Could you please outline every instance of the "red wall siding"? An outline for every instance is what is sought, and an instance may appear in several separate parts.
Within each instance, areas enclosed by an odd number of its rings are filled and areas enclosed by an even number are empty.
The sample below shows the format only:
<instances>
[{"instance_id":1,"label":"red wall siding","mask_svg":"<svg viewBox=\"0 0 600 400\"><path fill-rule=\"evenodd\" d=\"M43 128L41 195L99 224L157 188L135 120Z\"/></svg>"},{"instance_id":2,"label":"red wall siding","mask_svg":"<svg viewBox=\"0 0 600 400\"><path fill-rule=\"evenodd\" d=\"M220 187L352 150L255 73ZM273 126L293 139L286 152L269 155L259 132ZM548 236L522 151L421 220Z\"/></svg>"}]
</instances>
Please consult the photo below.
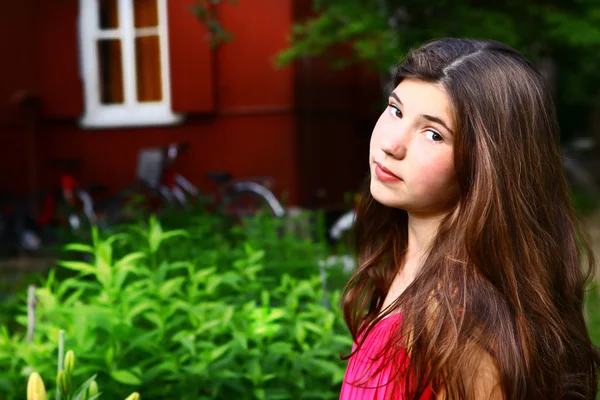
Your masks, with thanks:
<instances>
[{"instance_id":1,"label":"red wall siding","mask_svg":"<svg viewBox=\"0 0 600 400\"><path fill-rule=\"evenodd\" d=\"M81 115L83 108L83 101L82 86L79 74L79 69L77 11L77 1L72 0L68 1L50 1L36 2L36 8L32 13L34 17L36 49L35 58L36 75L38 76L39 85L38 89L44 103L44 115L53 118L75 118Z\"/></svg>"},{"instance_id":2,"label":"red wall siding","mask_svg":"<svg viewBox=\"0 0 600 400\"><path fill-rule=\"evenodd\" d=\"M277 52L285 48L292 17L291 0L253 0L251 1L239 1L235 6L225 2L219 10L219 15L225 29L231 32L235 35L233 40L220 48L218 52L219 65L225 67L219 69L219 83L218 90L220 110L224 112L240 111L241 112L265 109L274 110L289 110L293 103L292 77L292 68L276 69L274 62Z\"/></svg>"},{"instance_id":3,"label":"red wall siding","mask_svg":"<svg viewBox=\"0 0 600 400\"><path fill-rule=\"evenodd\" d=\"M265 175L275 177L277 193L287 192L291 203L297 199L297 177L295 149L295 119L293 113L293 82L291 69L276 70L271 62L275 54L284 44L291 22L291 0L267 1L240 2L238 6L226 6L219 11L228 30L235 34L235 39L215 52L208 49L204 30L189 12L190 0L185 0L170 9L170 36L177 42L171 45L172 72L174 76L173 101L176 111L188 111L188 119L181 126L129 129L83 130L76 123L81 111L82 88L79 79L76 46L76 1L58 2L55 12L48 6L22 12L42 26L34 35L9 35L18 41L39 43L37 49L28 50L25 62L33 71L25 76L24 81L31 82L43 95L46 120L37 133L41 186L53 186L56 169L49 167L49 160L60 158L82 158L83 162L80 172L84 184L103 183L116 190L134 181L137 150L142 147L165 145L170 142L185 141L191 143L190 152L181 159L181 171L191 180L206 188L210 188L203 174L211 170L227 170L237 177ZM23 177L16 170L14 175L6 178L1 186L16 191ZM20 31L12 16L7 21L13 32ZM269 22L269 33L256 33L258 26L264 27ZM8 146L0 149L0 160L11 151ZM0 15L6 15L7 4L0 6ZM7 70L0 65L0 74L6 76ZM45 18L54 20L44 23Z\"/></svg>"},{"instance_id":4,"label":"red wall siding","mask_svg":"<svg viewBox=\"0 0 600 400\"><path fill-rule=\"evenodd\" d=\"M0 7L0 38L0 52L3 56L0 65L0 172L0 191L7 189L22 191L27 190L27 178L29 171L27 160L27 144L24 126L18 122L19 116L17 102L18 96L37 91L37 84L34 65L36 36L33 28L35 9L34 2L30 0L4 2Z\"/></svg>"},{"instance_id":5,"label":"red wall siding","mask_svg":"<svg viewBox=\"0 0 600 400\"><path fill-rule=\"evenodd\" d=\"M205 172L215 170L226 170L237 177L268 175L275 179L275 189L278 193L287 192L292 200L296 198L296 180L294 166L294 149L293 136L288 133L295 131L293 120L287 115L279 116L252 116L221 118L208 121L195 120L176 128L169 127L144 129L81 130L61 124L49 127L39 142L47 156L62 158L79 157L85 161L81 172L83 180L88 183L99 183L107 185L113 192L133 183L135 179L136 159L138 150L143 147L163 146L169 142L190 142L189 151L178 160L178 171L204 189L209 191L215 189L204 176ZM46 177L51 180L51 173Z\"/></svg>"},{"instance_id":6,"label":"red wall siding","mask_svg":"<svg viewBox=\"0 0 600 400\"><path fill-rule=\"evenodd\" d=\"M207 39L208 31L190 10L195 0L179 0L168 2L169 44L171 79L172 107L176 112L189 113L209 113L215 111L216 92L215 81L215 62L214 53Z\"/></svg>"},{"instance_id":7,"label":"red wall siding","mask_svg":"<svg viewBox=\"0 0 600 400\"><path fill-rule=\"evenodd\" d=\"M32 28L35 9L31 4L31 0L24 0L17 2L5 2L0 9L0 34L3 39L0 42L0 52L2 56L0 83L0 119L5 120L12 117L14 95L21 91L31 91L37 85L34 79L35 34Z\"/></svg>"}]
</instances>

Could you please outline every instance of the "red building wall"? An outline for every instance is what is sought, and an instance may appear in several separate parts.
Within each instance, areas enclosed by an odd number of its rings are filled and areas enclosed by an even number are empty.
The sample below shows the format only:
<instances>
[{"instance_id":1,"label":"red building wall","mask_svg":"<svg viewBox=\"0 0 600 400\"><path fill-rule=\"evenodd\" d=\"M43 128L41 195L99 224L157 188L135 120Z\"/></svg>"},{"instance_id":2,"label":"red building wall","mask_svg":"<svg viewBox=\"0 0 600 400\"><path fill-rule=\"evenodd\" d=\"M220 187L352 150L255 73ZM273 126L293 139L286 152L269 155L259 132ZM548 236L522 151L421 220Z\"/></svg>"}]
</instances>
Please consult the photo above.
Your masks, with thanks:
<instances>
[{"instance_id":1,"label":"red building wall","mask_svg":"<svg viewBox=\"0 0 600 400\"><path fill-rule=\"evenodd\" d=\"M180 171L193 181L205 186L204 173L211 170L227 170L235 176L268 175L275 179L277 192L287 192L291 203L297 198L293 77L291 68L277 70L272 59L283 46L292 20L291 0L240 2L236 5L223 5L218 11L226 29L234 33L236 39L216 50L210 49L202 26L188 10L192 0L169 1L173 108L187 114L186 122L178 126L126 129L85 130L78 127L77 120L83 108L81 84L78 73L77 32L76 27L77 1L38 2L28 1L3 3L0 13L6 36L16 38L2 53L11 55L10 67L0 66L0 75L11 82L0 86L0 100L5 116L0 133L0 166L13 166L14 173L3 176L0 189L23 191L28 189L24 172L28 164L22 138L24 129L9 113L8 98L23 88L40 94L43 105L43 120L38 126L36 136L38 171L38 185L42 187L52 185L56 170L49 167L49 160L60 158L79 158L83 160L80 174L84 183L103 183L114 191L134 181L136 157L138 148L163 145L176 141L187 141L192 146L181 160ZM269 30L255 28L269 25Z\"/></svg>"},{"instance_id":2,"label":"red building wall","mask_svg":"<svg viewBox=\"0 0 600 400\"><path fill-rule=\"evenodd\" d=\"M0 35L4 39L0 41L0 52L3 56L3 61L0 65L0 172L0 191L15 187L18 180L26 181L27 172L27 166L23 156L27 151L27 143L25 139L23 126L17 122L18 118L15 102L20 93L24 93L37 87L38 83L35 77L34 59L35 51L35 34L31 28L34 24L31 2L27 0L18 2L5 2L0 7Z\"/></svg>"},{"instance_id":3,"label":"red building wall","mask_svg":"<svg viewBox=\"0 0 600 400\"><path fill-rule=\"evenodd\" d=\"M187 141L192 145L180 162L180 171L191 180L207 190L213 189L203 175L209 170L227 170L237 177L256 175L272 176L276 182L276 193L286 192L291 203L313 206L343 207L344 193L358 190L366 175L369 137L377 117L380 98L377 76L358 65L342 71L331 69L324 60L303 58L292 67L281 69L274 68L274 57L285 45L292 21L302 20L312 12L311 0L263 0L239 1L235 6L225 2L217 11L226 29L234 34L233 41L213 50L206 39L207 31L189 11L193 0L168 0L172 99L173 109L188 116L180 126L126 129L83 130L76 124L83 108L77 44L77 0L49 1L22 0L0 4L0 33L11 41L0 41L0 51L7 56L0 66L0 170L0 190L23 192L34 186L50 187L56 184L57 168L51 167L49 161L58 158L78 158L83 160L78 172L84 184L101 183L114 191L133 182L138 149L143 147L164 145L170 142ZM35 154L31 154L31 136L26 124L18 120L13 99L18 92L36 93L42 101L43 112L35 133Z\"/></svg>"}]
</instances>

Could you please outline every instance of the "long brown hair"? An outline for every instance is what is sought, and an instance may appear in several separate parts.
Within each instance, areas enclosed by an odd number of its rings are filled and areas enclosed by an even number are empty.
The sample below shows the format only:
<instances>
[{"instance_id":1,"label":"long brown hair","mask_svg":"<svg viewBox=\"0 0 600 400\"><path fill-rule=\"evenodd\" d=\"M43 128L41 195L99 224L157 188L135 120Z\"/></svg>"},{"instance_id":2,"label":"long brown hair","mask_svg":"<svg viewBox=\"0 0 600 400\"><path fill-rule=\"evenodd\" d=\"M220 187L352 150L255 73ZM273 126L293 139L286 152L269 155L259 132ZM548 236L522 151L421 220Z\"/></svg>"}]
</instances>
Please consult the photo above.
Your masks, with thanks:
<instances>
[{"instance_id":1,"label":"long brown hair","mask_svg":"<svg viewBox=\"0 0 600 400\"><path fill-rule=\"evenodd\" d=\"M545 81L533 65L515 50L499 42L462 39L444 39L429 43L411 52L397 69L395 85L407 77L442 85L451 99L455 121L454 163L460 191L459 198L440 224L422 267L412 283L387 310L380 309L392 282L402 265L408 238L406 211L386 207L375 201L367 188L358 207L355 228L355 243L359 266L345 288L342 297L342 306L345 320L358 346L378 321L400 310L404 317L399 331L391 336L385 350L400 355L401 347L408 350L409 358L397 367L396 381L407 399L418 399L426 387L444 391L448 399L471 399L465 375L481 351L493 360L505 399L591 399L595 397L600 356L589 337L583 313L584 291L595 271L594 258L573 209L558 147L559 135L553 100Z\"/></svg>"}]
</instances>

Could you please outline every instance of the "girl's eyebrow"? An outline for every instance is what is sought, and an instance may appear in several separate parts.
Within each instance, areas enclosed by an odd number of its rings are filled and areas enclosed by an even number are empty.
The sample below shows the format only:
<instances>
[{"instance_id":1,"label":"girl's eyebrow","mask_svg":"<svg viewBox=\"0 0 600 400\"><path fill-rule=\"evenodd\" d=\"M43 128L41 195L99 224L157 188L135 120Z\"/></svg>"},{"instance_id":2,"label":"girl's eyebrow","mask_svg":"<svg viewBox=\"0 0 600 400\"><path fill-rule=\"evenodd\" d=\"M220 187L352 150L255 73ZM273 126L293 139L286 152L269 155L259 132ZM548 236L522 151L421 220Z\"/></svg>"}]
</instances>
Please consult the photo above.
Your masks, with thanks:
<instances>
[{"instance_id":1,"label":"girl's eyebrow","mask_svg":"<svg viewBox=\"0 0 600 400\"><path fill-rule=\"evenodd\" d=\"M447 124L441 119L437 117L429 115L423 114L420 116L430 121L438 124L442 126L452 135L454 135L453 131L449 128ZM403 103L395 92L391 92L390 97L394 98L400 105L403 105Z\"/></svg>"}]
</instances>

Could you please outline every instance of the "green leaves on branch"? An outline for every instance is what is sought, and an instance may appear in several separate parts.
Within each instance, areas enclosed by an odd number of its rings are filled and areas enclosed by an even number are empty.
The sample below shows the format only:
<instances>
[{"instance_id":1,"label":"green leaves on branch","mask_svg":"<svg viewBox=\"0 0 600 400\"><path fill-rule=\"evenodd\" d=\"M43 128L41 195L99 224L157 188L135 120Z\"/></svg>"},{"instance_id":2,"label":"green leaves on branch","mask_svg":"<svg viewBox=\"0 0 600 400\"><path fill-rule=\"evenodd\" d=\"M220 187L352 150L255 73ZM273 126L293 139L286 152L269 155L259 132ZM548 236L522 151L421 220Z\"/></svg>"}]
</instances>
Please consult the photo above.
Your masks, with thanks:
<instances>
[{"instance_id":1,"label":"green leaves on branch","mask_svg":"<svg viewBox=\"0 0 600 400\"><path fill-rule=\"evenodd\" d=\"M217 16L216 7L220 4L227 2L232 4L236 4L236 0L196 0L192 6L191 11L198 19L209 31L210 35L209 39L212 47L215 47L221 44L233 40L233 34L225 30Z\"/></svg>"}]
</instances>

